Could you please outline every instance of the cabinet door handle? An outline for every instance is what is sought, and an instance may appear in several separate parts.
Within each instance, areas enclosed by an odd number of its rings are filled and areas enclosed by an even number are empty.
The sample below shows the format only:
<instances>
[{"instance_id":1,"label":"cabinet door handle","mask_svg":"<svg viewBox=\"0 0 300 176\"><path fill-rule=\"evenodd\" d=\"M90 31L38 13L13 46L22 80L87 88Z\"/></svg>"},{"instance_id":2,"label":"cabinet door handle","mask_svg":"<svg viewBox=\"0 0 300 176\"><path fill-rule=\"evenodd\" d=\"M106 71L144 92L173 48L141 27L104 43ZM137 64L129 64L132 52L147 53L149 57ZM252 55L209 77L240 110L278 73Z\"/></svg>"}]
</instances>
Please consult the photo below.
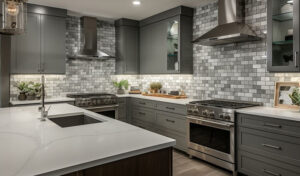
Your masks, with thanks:
<instances>
[{"instance_id":1,"label":"cabinet door handle","mask_svg":"<svg viewBox=\"0 0 300 176\"><path fill-rule=\"evenodd\" d=\"M141 115L147 115L145 113L141 112L138 113Z\"/></svg>"},{"instance_id":2,"label":"cabinet door handle","mask_svg":"<svg viewBox=\"0 0 300 176\"><path fill-rule=\"evenodd\" d=\"M43 63L42 66L42 72L45 72L45 63Z\"/></svg>"},{"instance_id":3,"label":"cabinet door handle","mask_svg":"<svg viewBox=\"0 0 300 176\"><path fill-rule=\"evenodd\" d=\"M269 148L276 149L277 150L281 150L282 148L278 146L271 145L267 144L262 144L262 146Z\"/></svg>"},{"instance_id":4,"label":"cabinet door handle","mask_svg":"<svg viewBox=\"0 0 300 176\"><path fill-rule=\"evenodd\" d=\"M275 128L282 128L282 126L280 125L267 123L263 123L265 124L263 126Z\"/></svg>"},{"instance_id":5,"label":"cabinet door handle","mask_svg":"<svg viewBox=\"0 0 300 176\"><path fill-rule=\"evenodd\" d=\"M139 102L140 105L145 105L147 104L143 102Z\"/></svg>"},{"instance_id":6,"label":"cabinet door handle","mask_svg":"<svg viewBox=\"0 0 300 176\"><path fill-rule=\"evenodd\" d=\"M263 172L270 175L275 176L281 176L281 174L275 173L271 171L264 169Z\"/></svg>"},{"instance_id":7,"label":"cabinet door handle","mask_svg":"<svg viewBox=\"0 0 300 176\"><path fill-rule=\"evenodd\" d=\"M298 52L297 50L294 54L294 61L295 67L298 67Z\"/></svg>"},{"instance_id":8,"label":"cabinet door handle","mask_svg":"<svg viewBox=\"0 0 300 176\"><path fill-rule=\"evenodd\" d=\"M166 119L166 121L171 123L175 123L175 121L173 120Z\"/></svg>"},{"instance_id":9,"label":"cabinet door handle","mask_svg":"<svg viewBox=\"0 0 300 176\"><path fill-rule=\"evenodd\" d=\"M175 108L170 107L166 107L166 109L173 110L175 110Z\"/></svg>"},{"instance_id":10,"label":"cabinet door handle","mask_svg":"<svg viewBox=\"0 0 300 176\"><path fill-rule=\"evenodd\" d=\"M41 73L41 64L39 62L38 67L38 72Z\"/></svg>"}]
</instances>

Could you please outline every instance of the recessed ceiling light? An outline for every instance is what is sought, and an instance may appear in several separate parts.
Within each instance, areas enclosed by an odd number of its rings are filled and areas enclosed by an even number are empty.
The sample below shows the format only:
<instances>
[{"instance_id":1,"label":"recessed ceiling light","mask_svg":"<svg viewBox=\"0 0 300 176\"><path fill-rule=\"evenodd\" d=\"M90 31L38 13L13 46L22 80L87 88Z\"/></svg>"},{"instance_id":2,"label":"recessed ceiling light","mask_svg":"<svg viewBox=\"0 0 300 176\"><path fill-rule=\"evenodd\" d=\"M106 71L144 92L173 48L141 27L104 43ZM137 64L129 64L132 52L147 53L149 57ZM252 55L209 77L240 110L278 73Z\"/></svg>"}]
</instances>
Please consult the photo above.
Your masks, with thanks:
<instances>
[{"instance_id":1,"label":"recessed ceiling light","mask_svg":"<svg viewBox=\"0 0 300 176\"><path fill-rule=\"evenodd\" d=\"M141 4L141 2L139 0L135 0L131 3L136 6L142 5Z\"/></svg>"}]
</instances>

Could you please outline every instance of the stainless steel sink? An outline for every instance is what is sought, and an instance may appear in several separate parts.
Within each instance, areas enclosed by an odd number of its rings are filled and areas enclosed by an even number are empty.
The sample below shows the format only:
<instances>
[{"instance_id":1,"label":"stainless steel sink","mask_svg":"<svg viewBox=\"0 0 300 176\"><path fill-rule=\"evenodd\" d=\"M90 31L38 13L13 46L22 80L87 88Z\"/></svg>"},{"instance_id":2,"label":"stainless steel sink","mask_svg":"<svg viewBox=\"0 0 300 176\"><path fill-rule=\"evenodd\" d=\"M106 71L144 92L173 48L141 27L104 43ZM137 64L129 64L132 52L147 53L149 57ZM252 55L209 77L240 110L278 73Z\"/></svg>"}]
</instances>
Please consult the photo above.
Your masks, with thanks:
<instances>
[{"instance_id":1,"label":"stainless steel sink","mask_svg":"<svg viewBox=\"0 0 300 176\"><path fill-rule=\"evenodd\" d=\"M93 124L98 123L102 123L103 121L93 118L84 114L78 114L80 115L76 115L68 116L48 118L48 119L56 124L61 127L64 128L78 126Z\"/></svg>"}]
</instances>

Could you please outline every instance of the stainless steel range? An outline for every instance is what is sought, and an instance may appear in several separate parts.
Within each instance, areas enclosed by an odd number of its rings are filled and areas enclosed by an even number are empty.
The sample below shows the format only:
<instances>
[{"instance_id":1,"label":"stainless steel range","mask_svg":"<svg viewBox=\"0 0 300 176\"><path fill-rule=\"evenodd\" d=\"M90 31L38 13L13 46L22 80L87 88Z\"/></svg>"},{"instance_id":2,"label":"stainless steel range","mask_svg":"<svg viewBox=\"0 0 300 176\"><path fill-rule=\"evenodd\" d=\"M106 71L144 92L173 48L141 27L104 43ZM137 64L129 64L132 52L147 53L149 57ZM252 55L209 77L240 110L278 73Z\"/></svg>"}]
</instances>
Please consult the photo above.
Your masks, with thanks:
<instances>
[{"instance_id":1,"label":"stainless steel range","mask_svg":"<svg viewBox=\"0 0 300 176\"><path fill-rule=\"evenodd\" d=\"M75 98L75 106L83 108L94 112L99 114L107 116L111 118L118 119L118 109L117 96L112 94L102 93L94 93L90 94L89 93L85 94L68 94L67 97L71 98Z\"/></svg>"},{"instance_id":2,"label":"stainless steel range","mask_svg":"<svg viewBox=\"0 0 300 176\"><path fill-rule=\"evenodd\" d=\"M188 120L187 124L188 128L188 151L190 156L193 157L193 156L207 161L224 168L230 170L235 174L235 110L238 109L256 106L261 105L257 103L243 102L224 100L208 100L206 101L199 101L191 102L187 105L188 115Z\"/></svg>"}]
</instances>

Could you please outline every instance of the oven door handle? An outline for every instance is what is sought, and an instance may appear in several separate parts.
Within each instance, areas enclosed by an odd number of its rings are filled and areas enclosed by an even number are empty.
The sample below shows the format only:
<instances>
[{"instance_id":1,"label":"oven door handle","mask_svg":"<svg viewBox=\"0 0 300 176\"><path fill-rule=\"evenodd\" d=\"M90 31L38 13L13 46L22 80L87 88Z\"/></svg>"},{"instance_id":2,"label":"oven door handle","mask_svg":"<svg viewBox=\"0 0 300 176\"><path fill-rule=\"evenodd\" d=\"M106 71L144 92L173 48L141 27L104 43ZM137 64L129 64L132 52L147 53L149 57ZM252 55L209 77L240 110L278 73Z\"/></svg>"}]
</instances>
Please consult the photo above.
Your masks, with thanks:
<instances>
[{"instance_id":1,"label":"oven door handle","mask_svg":"<svg viewBox=\"0 0 300 176\"><path fill-rule=\"evenodd\" d=\"M88 107L84 108L84 109L92 111L98 110L98 111L102 110L100 111L115 110L120 106L118 105L107 105L105 106L106 105L102 106Z\"/></svg>"},{"instance_id":2,"label":"oven door handle","mask_svg":"<svg viewBox=\"0 0 300 176\"><path fill-rule=\"evenodd\" d=\"M186 117L189 119L190 123L194 123L207 126L212 127L218 128L221 129L225 129L230 130L233 126L234 128L234 123L223 122L219 122L207 120L204 119L194 118L190 116Z\"/></svg>"}]
</instances>

